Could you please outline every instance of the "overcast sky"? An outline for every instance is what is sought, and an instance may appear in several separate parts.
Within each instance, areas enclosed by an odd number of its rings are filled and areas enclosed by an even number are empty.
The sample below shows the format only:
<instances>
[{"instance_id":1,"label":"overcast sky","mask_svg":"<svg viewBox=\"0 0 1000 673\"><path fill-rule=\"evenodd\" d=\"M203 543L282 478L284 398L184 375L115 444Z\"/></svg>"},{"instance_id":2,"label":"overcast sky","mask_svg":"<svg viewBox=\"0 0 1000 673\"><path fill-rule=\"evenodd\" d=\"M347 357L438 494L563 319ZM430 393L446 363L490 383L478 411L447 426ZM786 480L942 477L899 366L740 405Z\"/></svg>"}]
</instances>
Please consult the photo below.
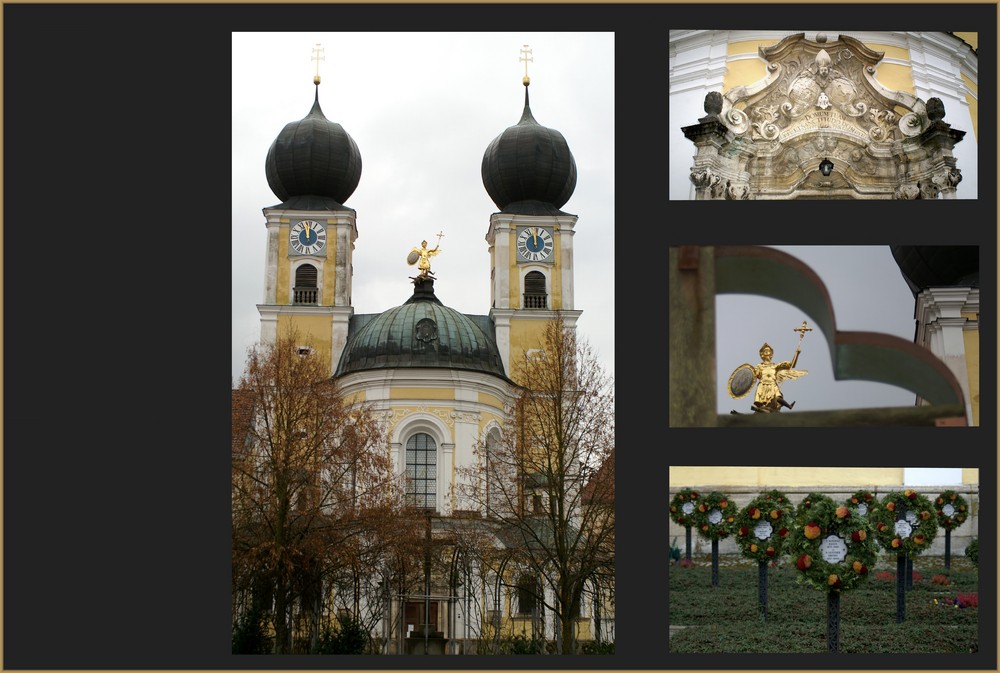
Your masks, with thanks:
<instances>
[{"instance_id":1,"label":"overcast sky","mask_svg":"<svg viewBox=\"0 0 1000 673\"><path fill-rule=\"evenodd\" d=\"M359 186L345 204L357 211L358 236L354 253L353 301L356 313L378 313L401 304L411 295L414 269L406 264L407 253L424 239L437 244L436 232L444 231L440 253L433 261L437 295L444 304L467 314L488 314L490 305L490 261L486 236L490 215L498 210L483 187L481 169L482 156L492 139L520 120L524 101L522 45L529 45L530 106L537 123L561 131L575 158L578 174L575 192L562 210L579 216L574 243L576 308L584 311L577 330L597 350L610 375L614 376L614 33L301 33L233 33L232 114L232 373L234 384L242 372L247 348L259 341L260 323L256 305L262 301L266 229L262 209L280 203L266 182L264 166L268 149L285 124L307 116L314 98L312 49L318 43L324 47L319 98L325 117L343 126L357 144L363 161ZM599 266L604 273L583 273Z\"/></svg>"},{"instance_id":2,"label":"overcast sky","mask_svg":"<svg viewBox=\"0 0 1000 673\"><path fill-rule=\"evenodd\" d=\"M914 405L916 395L901 388L880 383L834 380L828 346L824 335L800 309L781 301L757 296L729 294L717 296L717 403L719 413L750 412L752 394L735 401L725 392L729 376L741 363L759 364L759 348L766 342L774 348L774 361L791 360L800 335L793 330L805 320L815 329L805 335L796 369L809 371L807 375L782 383L782 393L786 400L797 402L794 411ZM912 342L915 333L914 298L887 246L773 246L801 260L816 272L830 293L837 327L839 331L870 331L893 335Z\"/></svg>"}]
</instances>

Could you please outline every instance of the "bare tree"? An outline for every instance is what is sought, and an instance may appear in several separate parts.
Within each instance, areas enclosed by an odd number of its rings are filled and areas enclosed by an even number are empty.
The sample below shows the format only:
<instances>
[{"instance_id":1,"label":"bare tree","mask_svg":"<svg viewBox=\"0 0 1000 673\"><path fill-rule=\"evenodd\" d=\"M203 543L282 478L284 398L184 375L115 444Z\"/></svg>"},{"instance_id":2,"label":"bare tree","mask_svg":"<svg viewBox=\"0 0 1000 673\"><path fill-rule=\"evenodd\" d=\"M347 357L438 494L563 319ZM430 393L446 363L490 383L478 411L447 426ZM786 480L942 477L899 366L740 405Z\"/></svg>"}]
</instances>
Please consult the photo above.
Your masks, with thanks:
<instances>
[{"instance_id":1,"label":"bare tree","mask_svg":"<svg viewBox=\"0 0 1000 673\"><path fill-rule=\"evenodd\" d=\"M478 506L494 524L497 537L512 554L512 567L537 577L537 584L518 588L528 593L536 585L535 601L555 619L557 654L572 654L575 650L575 627L585 586L613 566L614 516L597 503L613 502L614 479L592 478L612 459L614 443L614 405L613 382L605 373L592 349L557 319L547 324L540 348L529 350L523 359L513 365L513 378L519 385L502 431L490 434L477 450L477 465L463 471L462 494Z\"/></svg>"},{"instance_id":2,"label":"bare tree","mask_svg":"<svg viewBox=\"0 0 1000 673\"><path fill-rule=\"evenodd\" d=\"M359 550L388 545L395 508L390 498L391 468L381 424L368 407L344 398L335 382L329 378L329 362L292 331L272 344L252 348L234 396L232 479L234 625L240 613L252 608L265 615L274 631L274 653L291 653L295 605L312 647L315 643L335 572L364 560Z\"/></svg>"}]
</instances>

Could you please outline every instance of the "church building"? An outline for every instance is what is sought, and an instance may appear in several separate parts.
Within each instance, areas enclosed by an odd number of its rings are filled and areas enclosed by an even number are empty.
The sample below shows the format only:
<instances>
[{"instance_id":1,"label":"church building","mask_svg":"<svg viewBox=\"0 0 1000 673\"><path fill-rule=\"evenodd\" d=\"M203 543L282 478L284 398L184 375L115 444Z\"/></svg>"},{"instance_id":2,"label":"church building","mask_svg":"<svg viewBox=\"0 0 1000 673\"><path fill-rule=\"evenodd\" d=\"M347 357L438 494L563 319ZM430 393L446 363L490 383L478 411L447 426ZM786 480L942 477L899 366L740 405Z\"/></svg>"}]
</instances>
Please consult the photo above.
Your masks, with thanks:
<instances>
[{"instance_id":1,"label":"church building","mask_svg":"<svg viewBox=\"0 0 1000 673\"><path fill-rule=\"evenodd\" d=\"M490 305L477 314L466 314L446 305L436 292L448 283L435 277L433 268L438 246L425 240L410 252L411 284L402 265L396 306L376 314L352 303L354 282L365 283L365 269L354 267L355 242L359 234L356 211L347 203L362 178L362 154L349 132L322 111L320 77L314 77L315 98L305 117L285 124L268 150L264 169L277 203L263 208L266 230L265 297L259 305L261 342L267 344L292 331L303 338L302 350L320 349L332 364L330 373L346 397L371 405L385 425L394 474L406 474L406 504L428 512L429 535L441 540L470 513L460 494L461 470L475 464L474 448L501 431L517 386L512 363L540 348L547 324L557 318L573 334L580 314L574 292L574 240L577 216L563 210L576 188L578 166L563 134L536 121L529 103L529 78L524 74L523 108L511 98L511 124L482 149L482 184L498 210L483 215L484 244L489 250ZM517 575L495 578L496 591L472 581L457 582L454 577L435 576L415 593L388 597L372 635L384 643L383 654L474 653L477 638L501 625L513 634L554 638L556 625L537 609L536 600L519 595ZM613 611L595 590L585 597L577 621L577 640L614 639ZM367 244L386 248L386 255L400 255L399 243L375 237ZM594 628L594 612L603 613L603 626Z\"/></svg>"}]
</instances>

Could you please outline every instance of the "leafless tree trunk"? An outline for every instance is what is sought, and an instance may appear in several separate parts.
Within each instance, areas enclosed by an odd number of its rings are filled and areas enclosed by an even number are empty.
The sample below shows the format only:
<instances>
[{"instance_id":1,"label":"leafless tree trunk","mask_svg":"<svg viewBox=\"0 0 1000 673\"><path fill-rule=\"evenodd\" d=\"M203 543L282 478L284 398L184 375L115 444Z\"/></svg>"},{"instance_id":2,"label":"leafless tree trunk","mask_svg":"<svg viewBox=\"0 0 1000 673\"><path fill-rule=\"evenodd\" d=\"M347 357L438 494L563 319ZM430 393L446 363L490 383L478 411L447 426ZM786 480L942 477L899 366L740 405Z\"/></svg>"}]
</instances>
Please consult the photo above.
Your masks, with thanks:
<instances>
[{"instance_id":1,"label":"leafless tree trunk","mask_svg":"<svg viewBox=\"0 0 1000 673\"><path fill-rule=\"evenodd\" d=\"M503 431L477 447L478 465L462 470L461 494L479 508L495 526L497 539L511 552L515 565L542 578L553 600L547 604L545 590L537 597L557 625L556 652L570 655L575 649L575 626L584 585L597 570L613 563L614 533L614 405L613 382L606 376L593 350L557 319L547 325L540 351L534 351L513 365L512 378L520 385Z\"/></svg>"}]
</instances>

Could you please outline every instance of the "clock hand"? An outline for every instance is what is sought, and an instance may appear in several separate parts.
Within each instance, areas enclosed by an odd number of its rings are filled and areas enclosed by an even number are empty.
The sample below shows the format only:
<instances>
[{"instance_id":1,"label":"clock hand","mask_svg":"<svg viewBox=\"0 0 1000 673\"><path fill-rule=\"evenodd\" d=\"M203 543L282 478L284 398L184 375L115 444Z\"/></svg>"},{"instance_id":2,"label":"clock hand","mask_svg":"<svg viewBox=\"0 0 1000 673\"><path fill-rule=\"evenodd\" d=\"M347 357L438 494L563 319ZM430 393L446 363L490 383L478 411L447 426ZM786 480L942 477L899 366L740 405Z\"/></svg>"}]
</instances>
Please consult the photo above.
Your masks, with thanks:
<instances>
[{"instance_id":1,"label":"clock hand","mask_svg":"<svg viewBox=\"0 0 1000 673\"><path fill-rule=\"evenodd\" d=\"M310 231L310 227L308 221L304 223L305 227L306 236L307 240L311 237Z\"/></svg>"},{"instance_id":2,"label":"clock hand","mask_svg":"<svg viewBox=\"0 0 1000 673\"><path fill-rule=\"evenodd\" d=\"M536 247L537 245L537 228L533 227L532 230L533 243Z\"/></svg>"}]
</instances>

